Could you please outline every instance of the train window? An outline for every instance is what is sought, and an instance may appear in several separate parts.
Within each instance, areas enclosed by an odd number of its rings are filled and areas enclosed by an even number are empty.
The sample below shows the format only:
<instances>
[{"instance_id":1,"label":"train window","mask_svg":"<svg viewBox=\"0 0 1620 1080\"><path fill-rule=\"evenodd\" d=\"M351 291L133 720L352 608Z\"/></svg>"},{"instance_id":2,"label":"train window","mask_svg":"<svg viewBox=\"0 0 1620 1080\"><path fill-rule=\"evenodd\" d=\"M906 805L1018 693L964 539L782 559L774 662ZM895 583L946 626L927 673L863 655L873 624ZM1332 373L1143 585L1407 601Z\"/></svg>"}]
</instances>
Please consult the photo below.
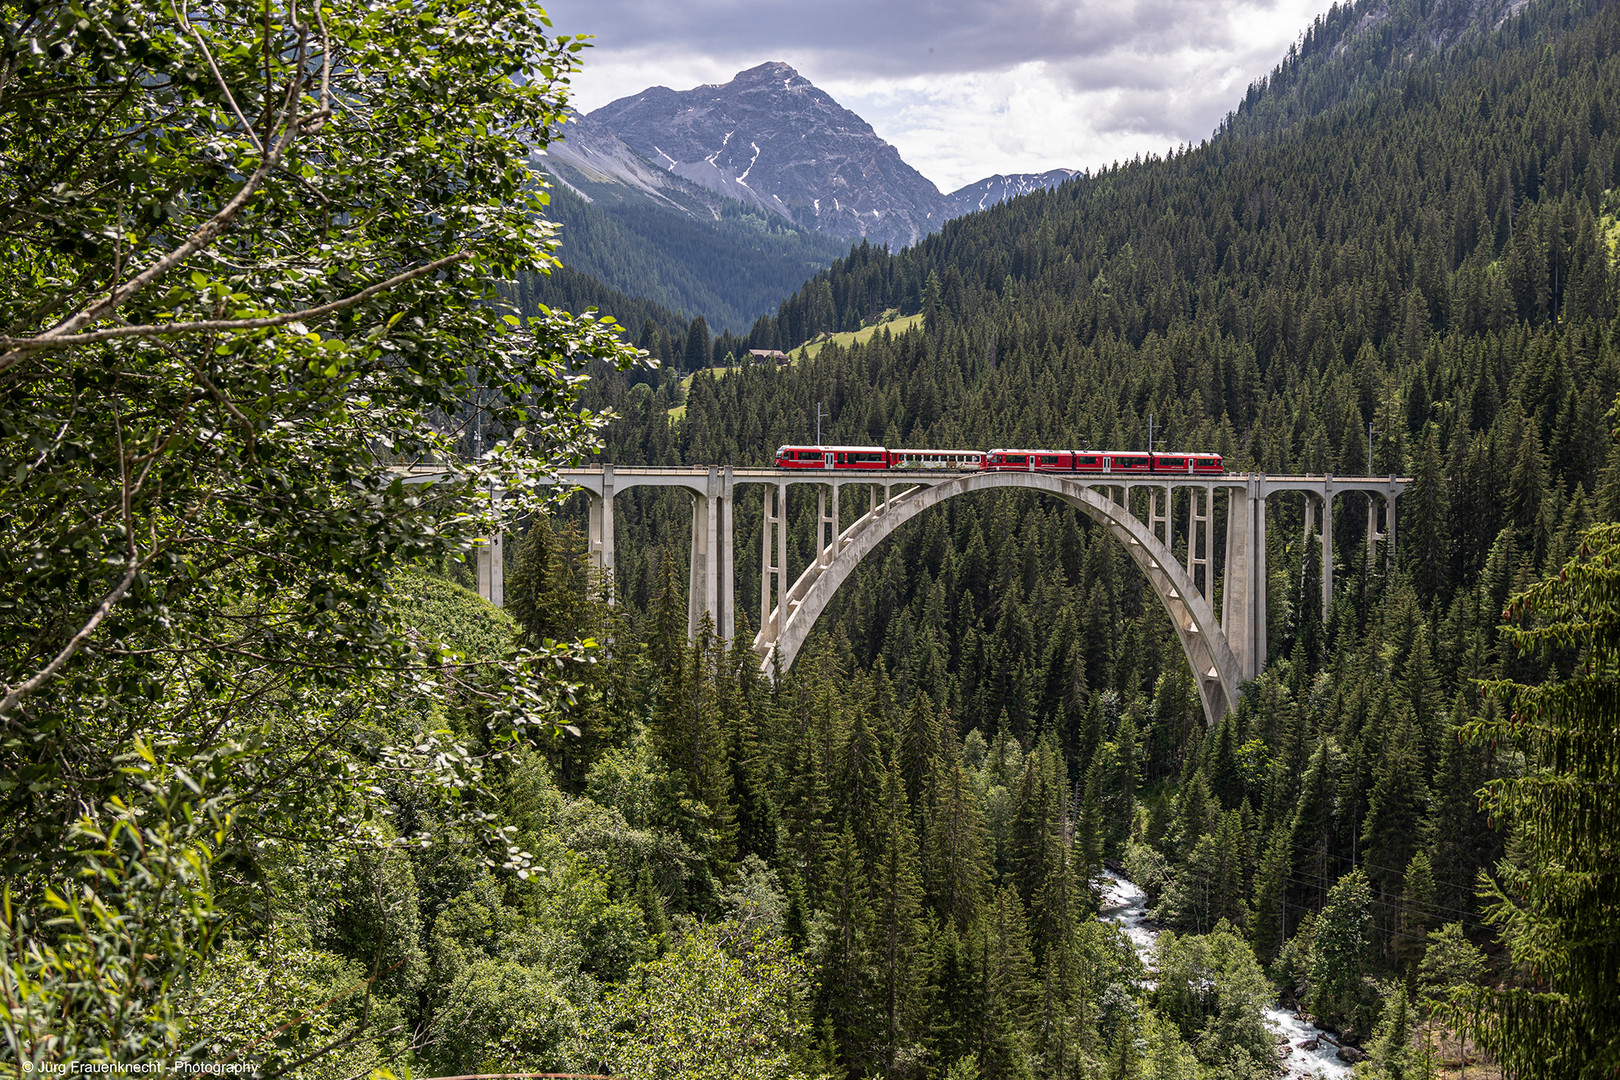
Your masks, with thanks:
<instances>
[{"instance_id":1,"label":"train window","mask_svg":"<svg viewBox=\"0 0 1620 1080\"><path fill-rule=\"evenodd\" d=\"M1076 456L1076 466L1095 466L1099 464L1099 459L1095 456Z\"/></svg>"},{"instance_id":2,"label":"train window","mask_svg":"<svg viewBox=\"0 0 1620 1080\"><path fill-rule=\"evenodd\" d=\"M1184 458L1170 458L1166 457L1160 459L1160 464L1167 468L1183 468L1187 465Z\"/></svg>"},{"instance_id":3,"label":"train window","mask_svg":"<svg viewBox=\"0 0 1620 1080\"><path fill-rule=\"evenodd\" d=\"M1027 464L1027 455L1007 455L1005 459L1008 464Z\"/></svg>"},{"instance_id":4,"label":"train window","mask_svg":"<svg viewBox=\"0 0 1620 1080\"><path fill-rule=\"evenodd\" d=\"M1116 459L1117 464L1125 468L1140 468L1147 467L1149 461L1145 458L1139 457L1125 457Z\"/></svg>"},{"instance_id":5,"label":"train window","mask_svg":"<svg viewBox=\"0 0 1620 1080\"><path fill-rule=\"evenodd\" d=\"M1039 459L1039 464L1046 465L1052 465L1054 466L1058 464L1058 459L1057 455L1041 455Z\"/></svg>"}]
</instances>

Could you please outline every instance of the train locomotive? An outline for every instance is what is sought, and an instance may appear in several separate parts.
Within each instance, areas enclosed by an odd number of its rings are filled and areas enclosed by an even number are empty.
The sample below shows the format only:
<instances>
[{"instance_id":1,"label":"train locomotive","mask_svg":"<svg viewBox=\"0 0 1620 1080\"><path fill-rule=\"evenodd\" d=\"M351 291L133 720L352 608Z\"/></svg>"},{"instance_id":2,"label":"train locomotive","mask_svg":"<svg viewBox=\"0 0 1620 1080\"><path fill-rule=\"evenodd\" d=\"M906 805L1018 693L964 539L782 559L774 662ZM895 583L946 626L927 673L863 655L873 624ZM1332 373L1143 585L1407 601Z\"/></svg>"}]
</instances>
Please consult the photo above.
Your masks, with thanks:
<instances>
[{"instance_id":1,"label":"train locomotive","mask_svg":"<svg viewBox=\"0 0 1620 1080\"><path fill-rule=\"evenodd\" d=\"M1019 471L1080 474L1171 475L1222 475L1225 471L1222 455L1210 453L1080 450L1015 449L1000 448L983 451L920 449L892 449L876 446L783 445L776 451L775 466L780 469L877 471Z\"/></svg>"}]
</instances>

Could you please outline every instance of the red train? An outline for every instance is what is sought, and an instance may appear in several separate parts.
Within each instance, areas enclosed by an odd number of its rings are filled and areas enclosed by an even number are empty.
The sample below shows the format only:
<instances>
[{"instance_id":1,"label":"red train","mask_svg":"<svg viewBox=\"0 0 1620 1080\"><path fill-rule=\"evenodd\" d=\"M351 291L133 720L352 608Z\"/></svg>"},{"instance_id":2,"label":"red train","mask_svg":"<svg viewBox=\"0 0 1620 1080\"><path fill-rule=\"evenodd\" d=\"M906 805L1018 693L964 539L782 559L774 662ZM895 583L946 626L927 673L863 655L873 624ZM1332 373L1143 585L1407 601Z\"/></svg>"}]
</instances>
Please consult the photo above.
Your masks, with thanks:
<instances>
[{"instance_id":1,"label":"red train","mask_svg":"<svg viewBox=\"0 0 1620 1080\"><path fill-rule=\"evenodd\" d=\"M776 468L790 469L882 471L907 470L951 471L1022 471L1097 474L1126 474L1219 475L1225 473L1222 456L1209 453L996 449L985 452L973 451L918 449L893 450L875 446L848 446L784 445L776 453Z\"/></svg>"}]
</instances>

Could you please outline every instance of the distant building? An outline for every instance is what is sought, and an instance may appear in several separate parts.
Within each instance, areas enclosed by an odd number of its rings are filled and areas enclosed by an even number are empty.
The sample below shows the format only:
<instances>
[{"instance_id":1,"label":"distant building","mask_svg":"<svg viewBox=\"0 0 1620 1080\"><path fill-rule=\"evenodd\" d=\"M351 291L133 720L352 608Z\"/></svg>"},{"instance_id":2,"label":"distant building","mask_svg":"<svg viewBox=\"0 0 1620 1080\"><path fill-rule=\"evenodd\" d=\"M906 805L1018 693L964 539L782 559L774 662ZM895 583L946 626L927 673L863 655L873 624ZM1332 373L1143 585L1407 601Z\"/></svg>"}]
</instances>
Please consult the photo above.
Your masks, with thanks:
<instances>
[{"instance_id":1,"label":"distant building","mask_svg":"<svg viewBox=\"0 0 1620 1080\"><path fill-rule=\"evenodd\" d=\"M773 360L779 365L784 365L790 362L788 355L780 350L750 349L749 354L751 358L760 361Z\"/></svg>"}]
</instances>

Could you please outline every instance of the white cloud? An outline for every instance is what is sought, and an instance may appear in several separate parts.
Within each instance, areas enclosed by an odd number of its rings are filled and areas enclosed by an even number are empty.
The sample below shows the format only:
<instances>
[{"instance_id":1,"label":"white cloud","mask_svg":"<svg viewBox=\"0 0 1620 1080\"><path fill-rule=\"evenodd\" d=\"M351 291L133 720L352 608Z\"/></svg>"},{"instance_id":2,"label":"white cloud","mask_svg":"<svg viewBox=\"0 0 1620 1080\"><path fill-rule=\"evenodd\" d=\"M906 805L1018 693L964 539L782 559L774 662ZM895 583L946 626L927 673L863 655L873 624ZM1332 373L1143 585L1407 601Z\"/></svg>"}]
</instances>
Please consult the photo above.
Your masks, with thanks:
<instances>
[{"instance_id":1,"label":"white cloud","mask_svg":"<svg viewBox=\"0 0 1620 1080\"><path fill-rule=\"evenodd\" d=\"M1254 80L1268 72L1326 3L1322 0L1140 0L1060 2L1053 0L829 0L814 7L769 0L695 0L678 6L663 0L565 0L550 7L558 32L598 35L574 84L576 105L586 111L657 84L682 90L702 83L726 83L738 71L772 60L783 60L863 119L945 192L993 173L1044 171L1056 167L1091 168L1206 138Z\"/></svg>"}]
</instances>

